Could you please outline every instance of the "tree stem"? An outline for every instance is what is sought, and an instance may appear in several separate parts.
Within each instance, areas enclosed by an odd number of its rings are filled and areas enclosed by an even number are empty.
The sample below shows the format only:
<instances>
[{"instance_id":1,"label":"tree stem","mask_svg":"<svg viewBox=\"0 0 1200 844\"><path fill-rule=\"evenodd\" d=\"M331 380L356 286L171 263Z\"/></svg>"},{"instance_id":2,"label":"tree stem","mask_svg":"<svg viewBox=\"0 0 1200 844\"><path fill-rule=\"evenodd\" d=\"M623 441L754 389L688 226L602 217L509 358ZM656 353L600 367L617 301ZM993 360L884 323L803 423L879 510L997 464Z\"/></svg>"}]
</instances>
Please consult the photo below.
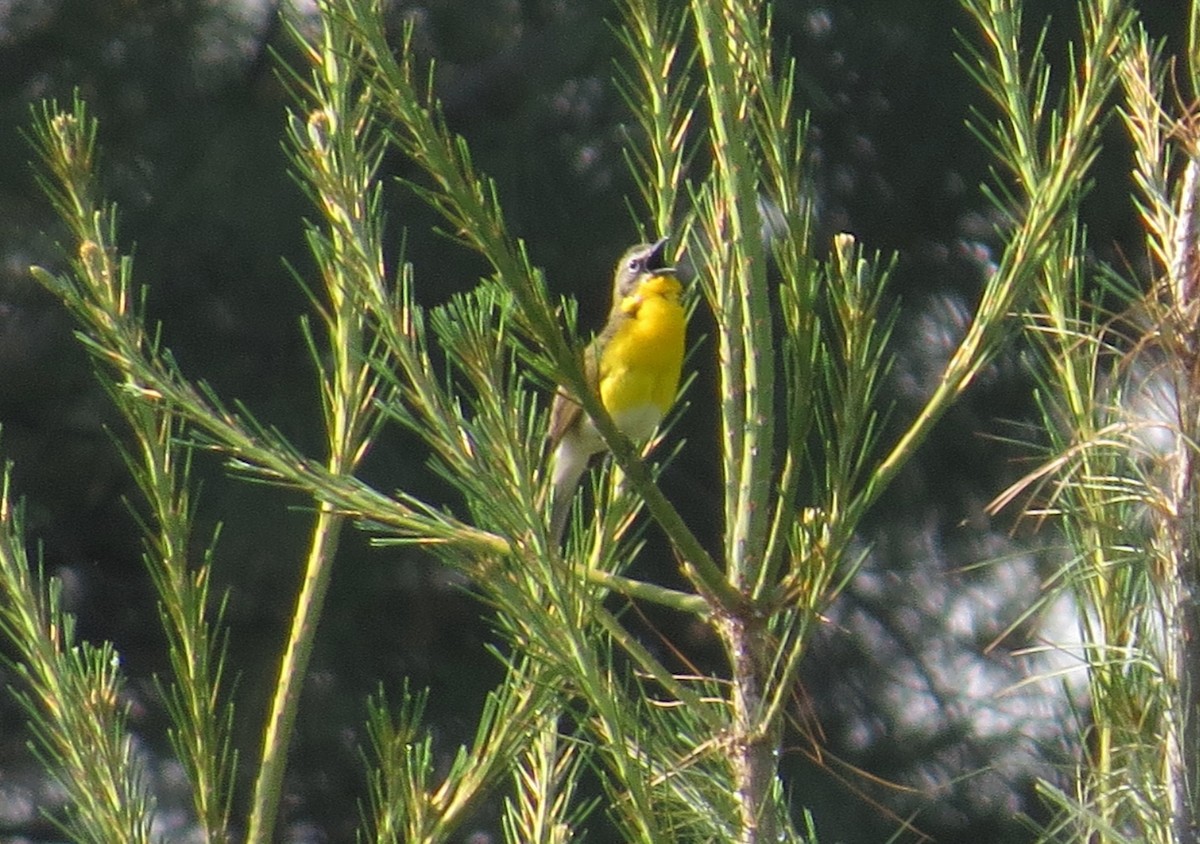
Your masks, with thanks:
<instances>
[{"instance_id":1,"label":"tree stem","mask_svg":"<svg viewBox=\"0 0 1200 844\"><path fill-rule=\"evenodd\" d=\"M297 714L300 695L312 653L317 624L324 604L344 518L328 505L321 505L315 522L302 587L299 594L266 726L261 764L254 788L252 808L246 838L247 844L268 844L272 841L281 797L289 743Z\"/></svg>"},{"instance_id":2,"label":"tree stem","mask_svg":"<svg viewBox=\"0 0 1200 844\"><path fill-rule=\"evenodd\" d=\"M765 722L763 696L764 682L760 650L764 638L761 626L742 617L726 616L719 627L730 659L733 715L729 757L733 768L733 777L740 818L740 833L736 839L741 844L776 841L778 833L776 815L772 808L771 797L777 770L779 735L778 725Z\"/></svg>"}]
</instances>

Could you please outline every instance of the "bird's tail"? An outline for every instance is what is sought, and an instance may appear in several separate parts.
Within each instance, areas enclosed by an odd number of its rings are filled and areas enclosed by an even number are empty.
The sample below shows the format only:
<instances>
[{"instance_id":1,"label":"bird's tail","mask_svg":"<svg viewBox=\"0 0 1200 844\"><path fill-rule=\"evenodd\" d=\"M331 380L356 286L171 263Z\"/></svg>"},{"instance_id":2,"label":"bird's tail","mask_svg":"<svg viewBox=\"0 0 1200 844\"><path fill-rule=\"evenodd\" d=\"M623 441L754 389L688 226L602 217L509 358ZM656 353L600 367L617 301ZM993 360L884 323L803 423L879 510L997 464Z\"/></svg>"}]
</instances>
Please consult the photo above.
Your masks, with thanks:
<instances>
[{"instance_id":1,"label":"bird's tail","mask_svg":"<svg viewBox=\"0 0 1200 844\"><path fill-rule=\"evenodd\" d=\"M588 464L588 455L581 454L579 449L573 447L565 440L559 444L554 454L551 499L551 541L556 547L561 544L570 512L574 493Z\"/></svg>"}]
</instances>

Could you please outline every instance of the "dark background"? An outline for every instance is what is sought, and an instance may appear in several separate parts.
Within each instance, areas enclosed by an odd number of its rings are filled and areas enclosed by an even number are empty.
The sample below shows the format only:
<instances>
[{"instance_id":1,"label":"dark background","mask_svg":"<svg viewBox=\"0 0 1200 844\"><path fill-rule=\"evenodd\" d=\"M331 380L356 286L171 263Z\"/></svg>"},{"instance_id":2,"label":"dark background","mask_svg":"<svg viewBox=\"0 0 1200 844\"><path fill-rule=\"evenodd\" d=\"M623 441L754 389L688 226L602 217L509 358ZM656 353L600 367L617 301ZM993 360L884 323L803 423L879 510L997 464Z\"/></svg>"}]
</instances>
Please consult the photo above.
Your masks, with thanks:
<instances>
[{"instance_id":1,"label":"dark background","mask_svg":"<svg viewBox=\"0 0 1200 844\"><path fill-rule=\"evenodd\" d=\"M177 773L165 754L164 719L149 677L166 666L150 588L139 561L138 535L122 498L135 495L108 433L119 425L60 311L29 279L29 263L60 267L58 223L33 183L23 129L31 103L80 91L100 120L105 189L122 209L122 232L165 338L183 368L315 450L318 412L298 319L307 304L284 262L308 272L300 219L311 211L290 177L281 144L286 100L271 51L297 58L269 2L6 0L0 7L0 453L10 461L49 571L63 578L83 636L114 639L130 672L133 710L165 807L163 827L183 826ZM1014 536L1011 519L991 520L982 507L1026 466L1000 436L1036 436L1021 341L1012 344L943 423L863 529L864 567L820 632L797 693L810 730L790 736L785 768L795 804L813 809L823 841L884 841L904 815L937 841L1026 841L1034 836L1020 815L1043 816L1031 788L1037 776L1061 782L1074 760L1073 727L1063 689L1053 681L1001 696L1015 682L1055 664L1010 655L1023 644L1071 635L1070 613L1054 612L990 651L986 647L1037 597L1039 577L1061 557L1053 537ZM991 163L964 121L988 103L956 61L957 30L972 38L972 23L951 0L808 3L773 2L777 39L798 58L800 108L811 113L810 161L823 243L835 231L851 230L867 247L899 254L893 289L901 311L887 391L898 424L922 402L963 329L994 244L992 211L978 191ZM439 90L452 126L467 138L478 166L496 179L512 225L559 293L576 295L587 326L601 320L612 261L638 234L624 200L636 195L621 158L627 110L611 81L621 51L608 25L617 9L603 0L436 0L395 4L394 14L416 20L419 47L439 63ZM482 646L493 638L482 609L431 561L393 550L372 550L352 532L336 572L306 693L291 771L288 841L349 841L364 790L359 757L364 694L409 682L432 689L430 716L445 753L470 736L482 695L500 675ZM301 498L227 479L218 464L202 457L201 537L224 525L216 553L217 585L228 590L241 743L248 760L298 578L308 520ZM431 232L437 222L415 197L393 184L388 196L391 241L406 237L421 302L431 306L473 285L484 268L478 259ZM1093 251L1104 261L1141 252L1119 122L1113 120L1087 212ZM20 712L0 704L0 835L54 839L36 810L55 801L24 750ZM669 494L698 525L715 524L717 471L706 459L712 421L696 398L681 428L689 446L666 478ZM364 470L370 482L447 501L416 443L390 431ZM1056 13L1048 47L1057 60L1075 29L1070 3L1028 3L1027 22ZM1143 3L1150 31L1165 36L1185 30L1179 3ZM666 631L702 653L706 643L686 631ZM384 164L389 175L412 174L395 155ZM484 815L465 836L495 828ZM590 840L611 839L599 820ZM703 367L697 396L713 387Z\"/></svg>"}]
</instances>

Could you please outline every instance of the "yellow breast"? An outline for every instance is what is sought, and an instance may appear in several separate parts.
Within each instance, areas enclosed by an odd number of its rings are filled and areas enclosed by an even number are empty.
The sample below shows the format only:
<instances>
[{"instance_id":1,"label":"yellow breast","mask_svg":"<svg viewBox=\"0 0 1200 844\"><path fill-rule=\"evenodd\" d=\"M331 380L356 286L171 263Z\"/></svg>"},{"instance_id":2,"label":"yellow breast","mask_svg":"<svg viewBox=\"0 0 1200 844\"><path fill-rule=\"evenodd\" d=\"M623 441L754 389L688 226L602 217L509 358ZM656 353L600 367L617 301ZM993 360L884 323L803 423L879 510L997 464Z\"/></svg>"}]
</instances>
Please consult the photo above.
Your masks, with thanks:
<instances>
[{"instance_id":1,"label":"yellow breast","mask_svg":"<svg viewBox=\"0 0 1200 844\"><path fill-rule=\"evenodd\" d=\"M632 439L639 440L649 437L674 400L680 380L685 344L686 323L684 310L679 301L680 285L674 275L655 275L647 278L632 295L625 297L620 306L624 318L602 352L599 368L599 391L601 399L620 429Z\"/></svg>"}]
</instances>

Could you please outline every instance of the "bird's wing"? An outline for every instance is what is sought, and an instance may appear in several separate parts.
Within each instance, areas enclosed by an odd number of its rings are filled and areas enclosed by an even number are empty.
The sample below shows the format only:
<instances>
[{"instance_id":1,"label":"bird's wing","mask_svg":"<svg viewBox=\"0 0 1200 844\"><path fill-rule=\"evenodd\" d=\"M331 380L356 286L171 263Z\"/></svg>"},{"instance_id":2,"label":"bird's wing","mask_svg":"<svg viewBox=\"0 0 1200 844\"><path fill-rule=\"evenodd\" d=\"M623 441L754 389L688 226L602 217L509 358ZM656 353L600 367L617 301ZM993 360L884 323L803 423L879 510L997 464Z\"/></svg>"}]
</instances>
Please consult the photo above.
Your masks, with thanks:
<instances>
[{"instance_id":1,"label":"bird's wing","mask_svg":"<svg viewBox=\"0 0 1200 844\"><path fill-rule=\"evenodd\" d=\"M582 406L578 399L569 393L564 387L560 387L556 393L552 404L547 439L552 447L556 445L582 414ZM583 364L585 380L593 389L597 381L599 354L599 341L595 340L585 350Z\"/></svg>"}]
</instances>

